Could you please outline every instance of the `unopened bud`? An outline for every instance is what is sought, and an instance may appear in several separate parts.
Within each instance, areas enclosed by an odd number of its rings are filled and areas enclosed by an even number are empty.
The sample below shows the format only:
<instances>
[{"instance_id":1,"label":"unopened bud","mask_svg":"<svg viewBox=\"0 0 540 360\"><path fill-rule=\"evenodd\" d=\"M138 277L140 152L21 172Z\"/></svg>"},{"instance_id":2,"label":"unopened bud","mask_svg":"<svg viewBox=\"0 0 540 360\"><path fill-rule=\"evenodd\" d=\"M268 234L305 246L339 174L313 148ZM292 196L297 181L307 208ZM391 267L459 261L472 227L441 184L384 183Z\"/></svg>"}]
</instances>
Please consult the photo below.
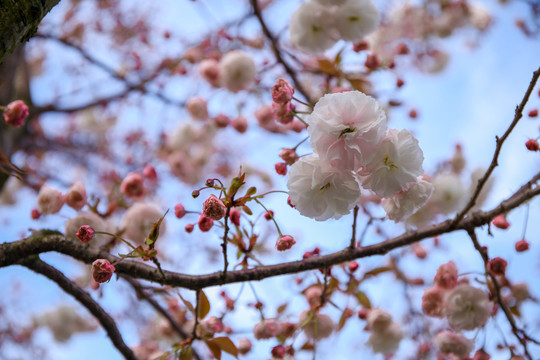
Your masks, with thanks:
<instances>
[{"instance_id":1,"label":"unopened bud","mask_svg":"<svg viewBox=\"0 0 540 360\"><path fill-rule=\"evenodd\" d=\"M24 123L24 121L29 114L28 106L21 100L17 100L10 103L5 107L3 116L6 124L11 126L18 127L22 126Z\"/></svg>"},{"instance_id":2,"label":"unopened bud","mask_svg":"<svg viewBox=\"0 0 540 360\"><path fill-rule=\"evenodd\" d=\"M507 261L500 257L497 257L490 260L487 265L487 269L494 275L499 275L504 276L505 274L506 269L507 265Z\"/></svg>"},{"instance_id":3,"label":"unopened bud","mask_svg":"<svg viewBox=\"0 0 540 360\"><path fill-rule=\"evenodd\" d=\"M538 111L537 109L533 109L529 111L528 116L531 117L537 117L538 115Z\"/></svg>"},{"instance_id":4,"label":"unopened bud","mask_svg":"<svg viewBox=\"0 0 540 360\"><path fill-rule=\"evenodd\" d=\"M264 215L265 219L269 221L273 219L274 215L274 212L272 210L268 210Z\"/></svg>"},{"instance_id":5,"label":"unopened bud","mask_svg":"<svg viewBox=\"0 0 540 360\"><path fill-rule=\"evenodd\" d=\"M174 208L175 212L175 216L179 219L183 218L185 216L186 212L186 211L183 205L179 203L177 204L176 204Z\"/></svg>"},{"instance_id":6,"label":"unopened bud","mask_svg":"<svg viewBox=\"0 0 540 360\"><path fill-rule=\"evenodd\" d=\"M123 180L120 187L121 191L125 196L135 198L143 196L144 192L143 178L141 174L137 173L129 173Z\"/></svg>"},{"instance_id":7,"label":"unopened bud","mask_svg":"<svg viewBox=\"0 0 540 360\"><path fill-rule=\"evenodd\" d=\"M282 79L278 79L276 83L272 89L272 98L275 103L285 104L291 101L294 93L294 89L291 86L287 80Z\"/></svg>"},{"instance_id":8,"label":"unopened bud","mask_svg":"<svg viewBox=\"0 0 540 360\"><path fill-rule=\"evenodd\" d=\"M492 224L496 227L500 229L506 229L511 225L507 221L504 214L499 214L501 215L498 215L493 219Z\"/></svg>"},{"instance_id":9,"label":"unopened bud","mask_svg":"<svg viewBox=\"0 0 540 360\"><path fill-rule=\"evenodd\" d=\"M234 225L239 226L240 226L240 211L234 208L230 210L229 216L230 220Z\"/></svg>"},{"instance_id":10,"label":"unopened bud","mask_svg":"<svg viewBox=\"0 0 540 360\"><path fill-rule=\"evenodd\" d=\"M219 198L212 194L211 196L204 201L203 206L203 214L204 216L213 220L220 220L225 216L226 208L222 201Z\"/></svg>"},{"instance_id":11,"label":"unopened bud","mask_svg":"<svg viewBox=\"0 0 540 360\"><path fill-rule=\"evenodd\" d=\"M350 262L349 262L348 266L349 270L351 273L356 271L359 267L359 265L356 261L352 261Z\"/></svg>"},{"instance_id":12,"label":"unopened bud","mask_svg":"<svg viewBox=\"0 0 540 360\"><path fill-rule=\"evenodd\" d=\"M102 283L106 282L110 280L115 270L115 266L111 265L109 261L105 259L98 259L93 262L91 270L92 276L94 280L98 283Z\"/></svg>"},{"instance_id":13,"label":"unopened bud","mask_svg":"<svg viewBox=\"0 0 540 360\"><path fill-rule=\"evenodd\" d=\"M194 190L192 193L192 197L195 198L196 198L200 195L200 191L198 190Z\"/></svg>"},{"instance_id":14,"label":"unopened bud","mask_svg":"<svg viewBox=\"0 0 540 360\"><path fill-rule=\"evenodd\" d=\"M539 151L540 149L540 147L538 141L534 139L529 139L526 143L525 145L528 150L531 151Z\"/></svg>"},{"instance_id":15,"label":"unopened bud","mask_svg":"<svg viewBox=\"0 0 540 360\"><path fill-rule=\"evenodd\" d=\"M523 252L528 250L529 248L529 243L524 239L521 240L515 243L515 248L517 252Z\"/></svg>"},{"instance_id":16,"label":"unopened bud","mask_svg":"<svg viewBox=\"0 0 540 360\"><path fill-rule=\"evenodd\" d=\"M213 219L206 217L203 215L201 215L198 221L198 223L199 229L203 232L208 232L213 226Z\"/></svg>"},{"instance_id":17,"label":"unopened bud","mask_svg":"<svg viewBox=\"0 0 540 360\"><path fill-rule=\"evenodd\" d=\"M281 163L276 163L275 166L276 173L280 175L286 175L287 173L287 164L283 162L279 162Z\"/></svg>"},{"instance_id":18,"label":"unopened bud","mask_svg":"<svg viewBox=\"0 0 540 360\"><path fill-rule=\"evenodd\" d=\"M288 235L284 235L278 239L277 244L276 242L276 247L278 251L284 251L290 249L296 242L292 236Z\"/></svg>"},{"instance_id":19,"label":"unopened bud","mask_svg":"<svg viewBox=\"0 0 540 360\"><path fill-rule=\"evenodd\" d=\"M194 225L192 224L188 224L185 226L185 230L187 233L191 233L194 229Z\"/></svg>"},{"instance_id":20,"label":"unopened bud","mask_svg":"<svg viewBox=\"0 0 540 360\"><path fill-rule=\"evenodd\" d=\"M86 243L92 240L95 234L95 230L90 226L88 225L84 225L79 228L79 229L76 234L75 234L80 241Z\"/></svg>"}]
</instances>

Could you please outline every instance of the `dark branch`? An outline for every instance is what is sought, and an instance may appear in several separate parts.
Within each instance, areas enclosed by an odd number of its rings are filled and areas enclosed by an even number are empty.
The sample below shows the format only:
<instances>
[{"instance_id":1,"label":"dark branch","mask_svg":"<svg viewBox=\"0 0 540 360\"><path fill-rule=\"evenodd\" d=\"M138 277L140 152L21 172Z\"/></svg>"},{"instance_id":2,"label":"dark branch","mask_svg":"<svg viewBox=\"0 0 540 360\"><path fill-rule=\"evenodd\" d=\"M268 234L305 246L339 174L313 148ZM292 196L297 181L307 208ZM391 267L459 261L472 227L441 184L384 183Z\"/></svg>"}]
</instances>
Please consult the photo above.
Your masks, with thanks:
<instances>
[{"instance_id":1,"label":"dark branch","mask_svg":"<svg viewBox=\"0 0 540 360\"><path fill-rule=\"evenodd\" d=\"M283 66L286 72L289 76L293 82L295 87L304 97L307 101L311 103L313 102L308 91L304 88L303 84L299 81L296 72L292 68L285 60L282 55L278 43L276 39L270 31L263 18L261 11L259 7L258 0L250 0L253 8L254 13L258 20L262 28L263 32L266 37L271 43L272 48L277 61Z\"/></svg>"},{"instance_id":2,"label":"dark branch","mask_svg":"<svg viewBox=\"0 0 540 360\"><path fill-rule=\"evenodd\" d=\"M504 134L500 138L496 137L496 148L491 162L487 170L481 179L479 179L474 193L462 211L457 214L453 223L456 224L467 214L467 212L473 208L480 193L496 166L498 166L498 158L503 145L505 141L513 130L523 115L523 111L536 84L540 75L540 67L533 74L532 78L520 104L516 108L514 118Z\"/></svg>"},{"instance_id":3,"label":"dark branch","mask_svg":"<svg viewBox=\"0 0 540 360\"><path fill-rule=\"evenodd\" d=\"M297 273L326 267L360 258L386 254L392 250L416 243L424 239L459 230L465 230L482 226L488 224L495 216L518 207L534 197L540 195L540 186L534 186L540 178L540 172L510 197L502 202L495 208L489 211L478 211L473 213L454 226L451 219L419 231L412 231L391 239L373 245L344 250L327 255L296 261L236 271L230 271L225 274L219 272L203 275L191 275L181 274L164 270L165 277L156 269L140 262L125 260L116 264L116 272L130 276L176 287L181 287L196 290L223 284L260 280L281 275ZM38 232L26 239L10 243L0 244L0 267L16 264L19 259L45 252L53 251L65 254L89 264L99 258L108 259L111 263L116 262L118 258L106 252L68 238L57 232Z\"/></svg>"},{"instance_id":4,"label":"dark branch","mask_svg":"<svg viewBox=\"0 0 540 360\"><path fill-rule=\"evenodd\" d=\"M132 360L137 360L133 352L125 343L114 321L100 305L92 299L90 295L70 280L61 272L52 266L42 261L37 256L33 256L21 260L19 263L35 272L45 276L59 285L62 290L71 295L85 307L100 323L119 352L123 355L125 359Z\"/></svg>"}]
</instances>

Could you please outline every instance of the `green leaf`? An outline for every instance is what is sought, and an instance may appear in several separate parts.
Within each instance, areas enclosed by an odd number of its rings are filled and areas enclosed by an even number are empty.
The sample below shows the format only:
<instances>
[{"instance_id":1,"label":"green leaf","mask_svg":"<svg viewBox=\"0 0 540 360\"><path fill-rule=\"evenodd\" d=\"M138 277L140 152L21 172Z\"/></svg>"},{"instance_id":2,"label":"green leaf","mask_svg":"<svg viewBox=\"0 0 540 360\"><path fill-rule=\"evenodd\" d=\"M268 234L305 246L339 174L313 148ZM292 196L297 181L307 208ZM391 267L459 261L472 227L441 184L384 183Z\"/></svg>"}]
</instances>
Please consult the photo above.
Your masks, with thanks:
<instances>
[{"instance_id":1,"label":"green leaf","mask_svg":"<svg viewBox=\"0 0 540 360\"><path fill-rule=\"evenodd\" d=\"M181 351L179 357L180 360L192 360L193 356L193 351L191 347L192 346L186 345L188 346L184 346Z\"/></svg>"},{"instance_id":2,"label":"green leaf","mask_svg":"<svg viewBox=\"0 0 540 360\"><path fill-rule=\"evenodd\" d=\"M387 267L380 267L373 269L369 271L364 274L364 278L366 278L370 276L374 276L379 274L382 273L387 272L393 270L391 269L393 268L385 266Z\"/></svg>"},{"instance_id":3,"label":"green leaf","mask_svg":"<svg viewBox=\"0 0 540 360\"><path fill-rule=\"evenodd\" d=\"M247 197L251 196L255 194L257 190L256 187L250 187L247 191L245 195L245 197Z\"/></svg>"},{"instance_id":4,"label":"green leaf","mask_svg":"<svg viewBox=\"0 0 540 360\"><path fill-rule=\"evenodd\" d=\"M249 207L245 205L242 208L245 213L249 215L253 215L253 213Z\"/></svg>"},{"instance_id":5,"label":"green leaf","mask_svg":"<svg viewBox=\"0 0 540 360\"><path fill-rule=\"evenodd\" d=\"M365 293L361 291L358 291L356 294L357 299L360 304L365 308L367 309L371 309L371 303L369 299Z\"/></svg>"},{"instance_id":6,"label":"green leaf","mask_svg":"<svg viewBox=\"0 0 540 360\"><path fill-rule=\"evenodd\" d=\"M201 290L199 296L198 318L203 319L209 313L210 309L210 304L208 299L204 292L204 291Z\"/></svg>"},{"instance_id":7,"label":"green leaf","mask_svg":"<svg viewBox=\"0 0 540 360\"><path fill-rule=\"evenodd\" d=\"M217 337L211 340L209 341L211 341L217 345L223 351L236 357L238 357L238 350L234 343L227 337Z\"/></svg>"}]
</instances>

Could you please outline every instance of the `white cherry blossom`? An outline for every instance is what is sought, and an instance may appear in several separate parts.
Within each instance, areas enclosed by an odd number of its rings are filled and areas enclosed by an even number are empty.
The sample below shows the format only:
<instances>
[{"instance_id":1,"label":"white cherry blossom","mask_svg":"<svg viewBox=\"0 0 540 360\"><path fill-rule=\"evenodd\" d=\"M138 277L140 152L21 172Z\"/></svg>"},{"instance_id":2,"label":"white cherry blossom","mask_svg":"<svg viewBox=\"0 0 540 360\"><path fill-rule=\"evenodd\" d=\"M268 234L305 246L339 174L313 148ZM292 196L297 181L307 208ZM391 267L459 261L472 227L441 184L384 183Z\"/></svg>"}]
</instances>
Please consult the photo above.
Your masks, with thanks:
<instances>
[{"instance_id":1,"label":"white cherry blossom","mask_svg":"<svg viewBox=\"0 0 540 360\"><path fill-rule=\"evenodd\" d=\"M422 164L423 160L423 152L419 146L418 141L408 130L402 130L390 129L381 143L377 145L374 156L368 164L360 170L360 175L364 176L362 183L364 187L371 190L381 197L390 197L401 191L405 190L412 182L416 182L417 177L423 174Z\"/></svg>"},{"instance_id":2,"label":"white cherry blossom","mask_svg":"<svg viewBox=\"0 0 540 360\"><path fill-rule=\"evenodd\" d=\"M379 12L371 0L349 0L343 5L338 7L336 11L336 26L343 40L358 42L367 35L375 30L379 22Z\"/></svg>"},{"instance_id":3,"label":"white cherry blossom","mask_svg":"<svg viewBox=\"0 0 540 360\"><path fill-rule=\"evenodd\" d=\"M451 331L447 330L439 333L435 337L434 342L438 347L440 352L447 355L452 354L461 358L466 358L474 348L474 342L463 335L459 333L455 333Z\"/></svg>"},{"instance_id":4,"label":"white cherry blossom","mask_svg":"<svg viewBox=\"0 0 540 360\"><path fill-rule=\"evenodd\" d=\"M325 7L316 2L309 1L304 3L292 14L289 25L290 38L291 43L307 53L315 53L322 52L331 47L339 40L339 35L334 25L334 13L332 8Z\"/></svg>"},{"instance_id":5,"label":"white cherry blossom","mask_svg":"<svg viewBox=\"0 0 540 360\"><path fill-rule=\"evenodd\" d=\"M484 326L490 316L493 305L489 300L487 293L479 289L467 284L460 284L445 296L444 311L449 323L452 327L466 330L470 330Z\"/></svg>"},{"instance_id":6,"label":"white cherry blossom","mask_svg":"<svg viewBox=\"0 0 540 360\"><path fill-rule=\"evenodd\" d=\"M287 184L289 191L290 198L292 203L301 214L319 221L326 220L332 218L337 219L349 213L359 201L361 193L359 181L354 173L346 171L340 171L329 164L320 160L318 155L313 154L302 158L292 165L289 171L289 178Z\"/></svg>"},{"instance_id":7,"label":"white cherry blossom","mask_svg":"<svg viewBox=\"0 0 540 360\"><path fill-rule=\"evenodd\" d=\"M398 349L401 341L404 335L402 330L400 324L393 322L383 330L379 331L372 332L368 340L367 345L371 347L374 353L390 354L395 353Z\"/></svg>"},{"instance_id":8,"label":"white cherry blossom","mask_svg":"<svg viewBox=\"0 0 540 360\"><path fill-rule=\"evenodd\" d=\"M221 79L222 85L232 92L237 92L246 88L253 82L256 74L256 66L251 56L244 52L239 50L234 50L225 54L219 63L219 72Z\"/></svg>"},{"instance_id":9,"label":"white cherry blossom","mask_svg":"<svg viewBox=\"0 0 540 360\"><path fill-rule=\"evenodd\" d=\"M433 186L430 182L419 177L417 182L413 184L405 191L400 192L394 196L383 200L382 205L387 214L387 217L397 222L405 220L418 211L423 206L424 206L430 197L433 191Z\"/></svg>"},{"instance_id":10,"label":"white cherry blossom","mask_svg":"<svg viewBox=\"0 0 540 360\"><path fill-rule=\"evenodd\" d=\"M443 214L449 214L458 210L465 200L466 190L459 175L449 172L443 172L434 177L433 181L434 191L431 199L437 211Z\"/></svg>"},{"instance_id":11,"label":"white cherry blossom","mask_svg":"<svg viewBox=\"0 0 540 360\"><path fill-rule=\"evenodd\" d=\"M312 113L307 120L309 124L308 131L312 148L323 159L341 168L352 169L355 163L365 165L370 159L376 145L384 138L387 128L387 119L384 111L375 99L358 91L346 92L326 95L317 102Z\"/></svg>"}]
</instances>

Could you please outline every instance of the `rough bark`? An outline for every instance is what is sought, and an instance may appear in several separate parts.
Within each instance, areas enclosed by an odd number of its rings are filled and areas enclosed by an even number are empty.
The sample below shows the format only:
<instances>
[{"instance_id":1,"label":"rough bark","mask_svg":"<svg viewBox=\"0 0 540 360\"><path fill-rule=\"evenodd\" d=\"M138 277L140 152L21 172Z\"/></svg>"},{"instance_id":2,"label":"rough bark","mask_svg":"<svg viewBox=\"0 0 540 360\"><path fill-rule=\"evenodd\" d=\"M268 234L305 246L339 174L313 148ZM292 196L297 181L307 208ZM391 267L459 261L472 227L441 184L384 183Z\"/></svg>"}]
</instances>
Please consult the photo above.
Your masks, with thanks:
<instances>
[{"instance_id":1,"label":"rough bark","mask_svg":"<svg viewBox=\"0 0 540 360\"><path fill-rule=\"evenodd\" d=\"M30 39L37 29L39 24L43 18L60 0L0 0L0 65L6 57L16 49L18 45L25 42Z\"/></svg>"}]
</instances>

